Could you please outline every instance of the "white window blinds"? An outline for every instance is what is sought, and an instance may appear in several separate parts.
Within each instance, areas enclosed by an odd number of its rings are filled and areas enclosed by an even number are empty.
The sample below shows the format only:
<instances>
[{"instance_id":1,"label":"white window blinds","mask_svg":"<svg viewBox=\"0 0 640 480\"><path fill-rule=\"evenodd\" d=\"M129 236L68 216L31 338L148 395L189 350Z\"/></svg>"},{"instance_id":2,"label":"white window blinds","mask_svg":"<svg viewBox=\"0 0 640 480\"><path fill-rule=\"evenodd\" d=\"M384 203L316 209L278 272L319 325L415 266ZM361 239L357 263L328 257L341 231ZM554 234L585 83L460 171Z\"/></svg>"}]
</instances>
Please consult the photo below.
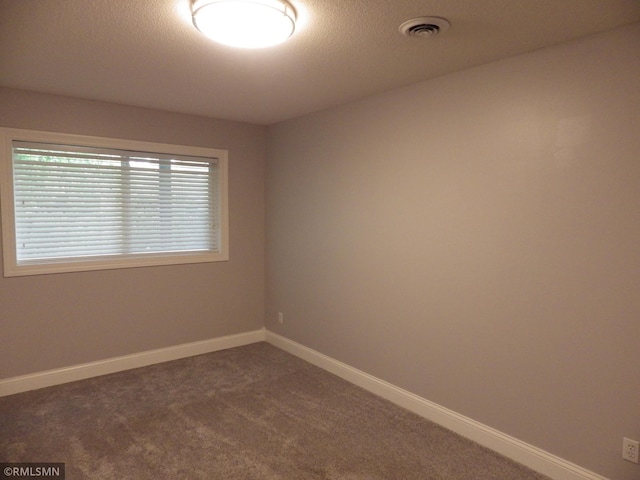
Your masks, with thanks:
<instances>
[{"instance_id":1,"label":"white window blinds","mask_svg":"<svg viewBox=\"0 0 640 480\"><path fill-rule=\"evenodd\" d=\"M18 264L27 264L35 260L78 259L100 256L139 256L169 252L218 252L220 245L220 216L218 182L218 159L146 152L14 140L12 144L16 258Z\"/></svg>"}]
</instances>

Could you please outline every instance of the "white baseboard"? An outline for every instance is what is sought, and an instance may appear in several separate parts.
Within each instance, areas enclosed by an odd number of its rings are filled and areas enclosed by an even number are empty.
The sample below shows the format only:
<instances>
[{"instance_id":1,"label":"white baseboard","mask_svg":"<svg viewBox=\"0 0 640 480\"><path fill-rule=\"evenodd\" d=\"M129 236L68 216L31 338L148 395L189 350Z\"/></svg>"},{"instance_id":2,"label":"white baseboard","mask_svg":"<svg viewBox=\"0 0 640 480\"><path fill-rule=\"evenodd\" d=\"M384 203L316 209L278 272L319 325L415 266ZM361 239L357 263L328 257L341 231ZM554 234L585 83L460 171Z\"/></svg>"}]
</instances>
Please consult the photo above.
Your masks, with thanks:
<instances>
[{"instance_id":1,"label":"white baseboard","mask_svg":"<svg viewBox=\"0 0 640 480\"><path fill-rule=\"evenodd\" d=\"M409 392L300 344L274 333L266 331L266 341L277 347L309 362L344 379L423 417L476 442L555 480L607 480L606 478L524 442Z\"/></svg>"},{"instance_id":2,"label":"white baseboard","mask_svg":"<svg viewBox=\"0 0 640 480\"><path fill-rule=\"evenodd\" d=\"M83 364L0 380L0 397L36 389L70 382L145 366L211 352L250 344L262 341L266 339L265 328L259 330L184 344L117 357Z\"/></svg>"},{"instance_id":3,"label":"white baseboard","mask_svg":"<svg viewBox=\"0 0 640 480\"><path fill-rule=\"evenodd\" d=\"M266 341L277 347L309 362L373 393L520 463L555 480L604 480L608 479L501 432L432 402L286 338L263 329L117 357L104 360L0 380L0 397L27 391L117 372L211 352Z\"/></svg>"}]
</instances>

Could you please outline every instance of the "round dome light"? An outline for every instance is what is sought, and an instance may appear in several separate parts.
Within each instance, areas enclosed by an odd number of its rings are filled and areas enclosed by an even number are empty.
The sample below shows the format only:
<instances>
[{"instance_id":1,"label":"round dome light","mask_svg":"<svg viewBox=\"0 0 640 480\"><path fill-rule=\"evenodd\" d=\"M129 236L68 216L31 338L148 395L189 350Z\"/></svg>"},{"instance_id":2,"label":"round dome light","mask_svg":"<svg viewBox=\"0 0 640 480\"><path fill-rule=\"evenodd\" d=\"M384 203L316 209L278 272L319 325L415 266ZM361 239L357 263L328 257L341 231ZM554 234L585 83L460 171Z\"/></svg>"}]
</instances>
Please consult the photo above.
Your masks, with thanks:
<instances>
[{"instance_id":1,"label":"round dome light","mask_svg":"<svg viewBox=\"0 0 640 480\"><path fill-rule=\"evenodd\" d=\"M293 7L284 0L195 0L192 7L193 22L197 29L205 35L215 41L226 45L243 48L262 48L271 46L282 42L292 35L295 29L296 16Z\"/></svg>"}]
</instances>

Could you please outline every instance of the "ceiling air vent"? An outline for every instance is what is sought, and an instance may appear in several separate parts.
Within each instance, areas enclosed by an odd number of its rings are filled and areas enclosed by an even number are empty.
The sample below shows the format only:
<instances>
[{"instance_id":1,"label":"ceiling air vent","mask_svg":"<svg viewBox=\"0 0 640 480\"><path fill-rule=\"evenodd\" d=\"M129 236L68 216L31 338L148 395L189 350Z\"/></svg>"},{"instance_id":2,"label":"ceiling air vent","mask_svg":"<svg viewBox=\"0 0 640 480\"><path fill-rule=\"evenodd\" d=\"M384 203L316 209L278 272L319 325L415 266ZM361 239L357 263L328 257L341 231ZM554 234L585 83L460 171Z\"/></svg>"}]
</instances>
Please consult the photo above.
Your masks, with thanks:
<instances>
[{"instance_id":1,"label":"ceiling air vent","mask_svg":"<svg viewBox=\"0 0 640 480\"><path fill-rule=\"evenodd\" d=\"M410 37L425 38L430 38L445 32L450 27L450 23L446 19L438 17L419 17L403 22L398 29L403 34Z\"/></svg>"}]
</instances>

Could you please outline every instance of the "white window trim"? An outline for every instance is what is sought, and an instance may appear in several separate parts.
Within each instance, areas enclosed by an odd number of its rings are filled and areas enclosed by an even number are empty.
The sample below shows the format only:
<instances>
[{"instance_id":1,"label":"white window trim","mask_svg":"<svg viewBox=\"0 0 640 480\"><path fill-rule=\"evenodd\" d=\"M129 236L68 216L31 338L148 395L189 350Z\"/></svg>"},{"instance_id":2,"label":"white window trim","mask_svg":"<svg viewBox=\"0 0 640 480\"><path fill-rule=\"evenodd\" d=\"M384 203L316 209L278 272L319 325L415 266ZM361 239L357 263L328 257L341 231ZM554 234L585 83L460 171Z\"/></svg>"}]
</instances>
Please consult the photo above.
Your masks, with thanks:
<instances>
[{"instance_id":1,"label":"white window trim","mask_svg":"<svg viewBox=\"0 0 640 480\"><path fill-rule=\"evenodd\" d=\"M5 277L138 267L213 262L229 260L228 170L228 150L137 141L9 128L0 128L0 213L2 224L2 248ZM14 140L108 148L139 151L159 152L169 154L213 158L218 158L219 179L220 235L218 252L181 252L141 254L134 257L109 257L104 259L51 261L34 264L18 264L16 255L15 232L12 143Z\"/></svg>"}]
</instances>

